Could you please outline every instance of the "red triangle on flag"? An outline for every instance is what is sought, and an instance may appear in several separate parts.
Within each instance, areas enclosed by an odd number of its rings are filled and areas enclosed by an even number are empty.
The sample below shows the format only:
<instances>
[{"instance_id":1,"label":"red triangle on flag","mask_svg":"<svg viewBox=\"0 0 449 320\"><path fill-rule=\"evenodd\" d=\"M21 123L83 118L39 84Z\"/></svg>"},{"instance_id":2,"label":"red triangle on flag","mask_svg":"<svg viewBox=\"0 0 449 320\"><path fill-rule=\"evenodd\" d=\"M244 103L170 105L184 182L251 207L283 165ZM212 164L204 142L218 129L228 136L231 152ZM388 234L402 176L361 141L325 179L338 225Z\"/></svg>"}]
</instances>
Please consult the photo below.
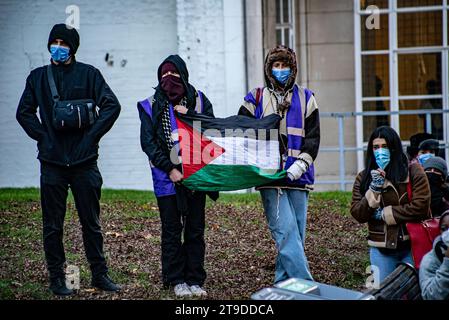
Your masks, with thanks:
<instances>
[{"instance_id":1,"label":"red triangle on flag","mask_svg":"<svg viewBox=\"0 0 449 320\"><path fill-rule=\"evenodd\" d=\"M183 178L186 179L220 156L225 152L224 148L218 145L190 125L177 118L176 119L178 129L180 149L182 161L183 173Z\"/></svg>"}]
</instances>

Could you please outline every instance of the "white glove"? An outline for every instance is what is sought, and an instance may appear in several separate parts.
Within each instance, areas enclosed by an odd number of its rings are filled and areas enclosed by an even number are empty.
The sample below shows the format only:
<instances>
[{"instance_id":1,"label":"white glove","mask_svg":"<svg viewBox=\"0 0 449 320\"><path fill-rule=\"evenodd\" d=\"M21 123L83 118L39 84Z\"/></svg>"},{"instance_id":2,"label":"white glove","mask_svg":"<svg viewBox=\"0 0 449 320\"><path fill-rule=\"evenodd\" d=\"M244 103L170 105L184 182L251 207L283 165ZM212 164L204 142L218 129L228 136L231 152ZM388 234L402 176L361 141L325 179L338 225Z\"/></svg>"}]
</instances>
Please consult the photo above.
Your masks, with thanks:
<instances>
[{"instance_id":1,"label":"white glove","mask_svg":"<svg viewBox=\"0 0 449 320\"><path fill-rule=\"evenodd\" d=\"M292 181L295 181L300 179L303 174L307 171L307 165L305 161L303 160L296 160L289 168L287 171L288 178Z\"/></svg>"}]
</instances>

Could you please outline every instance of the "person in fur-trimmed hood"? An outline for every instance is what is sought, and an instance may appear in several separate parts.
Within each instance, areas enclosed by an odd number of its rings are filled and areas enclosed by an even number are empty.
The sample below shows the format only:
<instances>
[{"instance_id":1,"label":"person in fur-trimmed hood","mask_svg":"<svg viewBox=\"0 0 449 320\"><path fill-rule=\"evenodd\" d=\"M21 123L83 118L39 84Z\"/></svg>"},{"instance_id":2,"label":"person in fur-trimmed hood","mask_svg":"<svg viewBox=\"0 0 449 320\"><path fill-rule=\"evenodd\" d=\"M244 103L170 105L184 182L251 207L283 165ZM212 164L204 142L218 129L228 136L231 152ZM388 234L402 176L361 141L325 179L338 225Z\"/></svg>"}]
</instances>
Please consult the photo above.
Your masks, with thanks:
<instances>
[{"instance_id":1,"label":"person in fur-trimmed hood","mask_svg":"<svg viewBox=\"0 0 449 320\"><path fill-rule=\"evenodd\" d=\"M274 113L281 116L279 131L279 142L281 159L280 170L287 170L287 178L282 179L258 188L260 191L268 224L278 251L276 262L275 283L294 277L312 280L304 250L305 242L306 220L309 192L313 188L314 180L314 162L318 154L320 142L320 126L318 106L313 92L296 84L296 78L298 72L296 54L292 49L280 45L270 50L267 55L264 69L266 86L252 90L244 99L238 114L260 119Z\"/></svg>"}]
</instances>

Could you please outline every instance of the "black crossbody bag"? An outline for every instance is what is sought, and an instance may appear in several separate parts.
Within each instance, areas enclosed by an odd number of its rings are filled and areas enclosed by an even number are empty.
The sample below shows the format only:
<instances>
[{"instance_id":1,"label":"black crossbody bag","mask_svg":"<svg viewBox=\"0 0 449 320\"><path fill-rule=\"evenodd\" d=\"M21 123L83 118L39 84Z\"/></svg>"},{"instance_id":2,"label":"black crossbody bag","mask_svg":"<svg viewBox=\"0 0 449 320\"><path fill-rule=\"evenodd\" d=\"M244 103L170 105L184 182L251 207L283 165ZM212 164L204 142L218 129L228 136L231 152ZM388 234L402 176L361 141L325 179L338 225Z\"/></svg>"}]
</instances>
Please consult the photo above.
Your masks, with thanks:
<instances>
[{"instance_id":1,"label":"black crossbody bag","mask_svg":"<svg viewBox=\"0 0 449 320\"><path fill-rule=\"evenodd\" d=\"M64 131L71 130L82 130L94 124L98 117L98 113L95 101L91 99L69 100L61 100L56 87L50 64L47 67L47 73L48 81L51 91L54 103L53 105L52 122L55 129Z\"/></svg>"}]
</instances>

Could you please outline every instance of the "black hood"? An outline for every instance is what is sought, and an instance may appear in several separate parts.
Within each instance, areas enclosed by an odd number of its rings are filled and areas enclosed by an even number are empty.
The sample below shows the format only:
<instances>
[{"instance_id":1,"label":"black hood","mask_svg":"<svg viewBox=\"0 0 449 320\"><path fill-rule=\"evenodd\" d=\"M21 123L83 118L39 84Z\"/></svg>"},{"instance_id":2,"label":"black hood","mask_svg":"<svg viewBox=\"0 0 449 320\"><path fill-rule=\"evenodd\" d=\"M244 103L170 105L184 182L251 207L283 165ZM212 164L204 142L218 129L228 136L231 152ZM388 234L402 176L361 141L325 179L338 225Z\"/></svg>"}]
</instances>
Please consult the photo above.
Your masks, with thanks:
<instances>
[{"instance_id":1,"label":"black hood","mask_svg":"<svg viewBox=\"0 0 449 320\"><path fill-rule=\"evenodd\" d=\"M196 103L196 90L193 86L189 84L189 73L185 61L178 55L170 55L161 63L158 69L158 80L159 84L156 88L155 98L157 102L161 103L165 103L168 99L161 87L160 83L162 75L161 73L162 67L165 63L170 62L175 66L179 73L185 88L186 92L187 103L187 107L194 108Z\"/></svg>"},{"instance_id":2,"label":"black hood","mask_svg":"<svg viewBox=\"0 0 449 320\"><path fill-rule=\"evenodd\" d=\"M51 43L57 39L61 39L69 46L71 50L70 54L75 55L79 46L80 42L80 38L78 33L76 29L74 28L67 27L66 24L57 24L53 26L53 27L50 33L47 46L50 52L50 47Z\"/></svg>"},{"instance_id":3,"label":"black hood","mask_svg":"<svg viewBox=\"0 0 449 320\"><path fill-rule=\"evenodd\" d=\"M172 63L177 69L181 77L184 82L188 83L189 74L187 68L185 61L178 55L171 55L165 59L160 65L158 69L158 80L160 83L162 77L161 70L163 65L168 62Z\"/></svg>"}]
</instances>

